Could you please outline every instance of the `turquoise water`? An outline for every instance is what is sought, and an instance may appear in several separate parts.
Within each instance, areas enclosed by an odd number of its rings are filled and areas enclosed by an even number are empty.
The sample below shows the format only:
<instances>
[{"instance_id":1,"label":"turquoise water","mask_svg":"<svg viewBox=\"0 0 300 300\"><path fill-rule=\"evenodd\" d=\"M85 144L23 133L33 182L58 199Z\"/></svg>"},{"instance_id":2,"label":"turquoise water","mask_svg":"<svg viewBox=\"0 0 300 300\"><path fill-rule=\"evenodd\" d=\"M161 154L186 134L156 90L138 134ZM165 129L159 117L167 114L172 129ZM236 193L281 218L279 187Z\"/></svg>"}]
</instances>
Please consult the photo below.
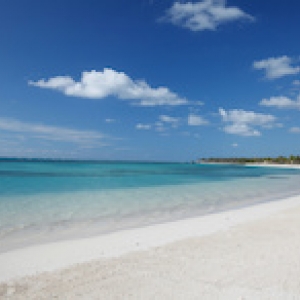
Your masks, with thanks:
<instances>
[{"instance_id":1,"label":"turquoise water","mask_svg":"<svg viewBox=\"0 0 300 300\"><path fill-rule=\"evenodd\" d=\"M275 199L300 193L300 170L276 168L248 167L233 165L204 165L149 163L89 162L37 161L7 161L0 161L0 251L5 251L22 246L62 239L87 236L122 229L189 217Z\"/></svg>"}]
</instances>

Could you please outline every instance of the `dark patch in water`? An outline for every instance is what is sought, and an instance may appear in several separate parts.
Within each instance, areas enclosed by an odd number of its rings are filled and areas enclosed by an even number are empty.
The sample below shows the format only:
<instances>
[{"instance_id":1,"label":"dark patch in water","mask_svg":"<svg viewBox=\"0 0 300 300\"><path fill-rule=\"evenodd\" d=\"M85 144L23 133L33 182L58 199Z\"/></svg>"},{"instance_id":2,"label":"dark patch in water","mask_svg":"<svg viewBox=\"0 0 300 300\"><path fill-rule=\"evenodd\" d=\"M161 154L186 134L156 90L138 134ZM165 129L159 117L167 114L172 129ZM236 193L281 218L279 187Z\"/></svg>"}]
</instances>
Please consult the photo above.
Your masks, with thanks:
<instances>
[{"instance_id":1,"label":"dark patch in water","mask_svg":"<svg viewBox=\"0 0 300 300\"><path fill-rule=\"evenodd\" d=\"M271 179L288 179L288 177L286 176L269 176L266 178Z\"/></svg>"}]
</instances>

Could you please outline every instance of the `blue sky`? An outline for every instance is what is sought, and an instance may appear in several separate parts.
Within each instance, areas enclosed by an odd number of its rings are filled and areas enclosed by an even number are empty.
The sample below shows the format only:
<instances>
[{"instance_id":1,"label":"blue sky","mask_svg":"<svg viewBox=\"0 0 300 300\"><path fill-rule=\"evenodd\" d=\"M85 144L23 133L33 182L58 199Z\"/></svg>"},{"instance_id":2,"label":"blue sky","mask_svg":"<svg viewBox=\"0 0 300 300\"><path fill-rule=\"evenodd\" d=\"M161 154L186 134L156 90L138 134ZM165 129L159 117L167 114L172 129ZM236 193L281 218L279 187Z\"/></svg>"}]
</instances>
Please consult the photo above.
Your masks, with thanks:
<instances>
[{"instance_id":1,"label":"blue sky","mask_svg":"<svg viewBox=\"0 0 300 300\"><path fill-rule=\"evenodd\" d=\"M52 0L0 1L0 56L1 60L0 77L0 156L28 157L97 159L190 161L199 157L270 156L300 154L300 60L299 19L300 4L298 0L248 1L244 0L236 1L206 0L202 1L116 0Z\"/></svg>"}]
</instances>

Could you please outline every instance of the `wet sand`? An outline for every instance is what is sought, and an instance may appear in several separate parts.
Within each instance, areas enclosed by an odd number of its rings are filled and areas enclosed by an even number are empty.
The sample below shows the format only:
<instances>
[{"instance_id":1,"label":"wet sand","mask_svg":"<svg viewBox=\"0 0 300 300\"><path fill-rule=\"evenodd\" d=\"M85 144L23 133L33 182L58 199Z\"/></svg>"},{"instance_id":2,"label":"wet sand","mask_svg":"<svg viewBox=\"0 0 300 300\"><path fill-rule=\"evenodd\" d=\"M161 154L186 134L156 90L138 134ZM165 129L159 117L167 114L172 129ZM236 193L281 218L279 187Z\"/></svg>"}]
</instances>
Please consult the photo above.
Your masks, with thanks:
<instances>
[{"instance_id":1,"label":"wet sand","mask_svg":"<svg viewBox=\"0 0 300 300\"><path fill-rule=\"evenodd\" d=\"M300 196L282 200L186 220L122 231L104 236L31 247L0 254L0 299L7 299L219 299L300 299Z\"/></svg>"}]
</instances>

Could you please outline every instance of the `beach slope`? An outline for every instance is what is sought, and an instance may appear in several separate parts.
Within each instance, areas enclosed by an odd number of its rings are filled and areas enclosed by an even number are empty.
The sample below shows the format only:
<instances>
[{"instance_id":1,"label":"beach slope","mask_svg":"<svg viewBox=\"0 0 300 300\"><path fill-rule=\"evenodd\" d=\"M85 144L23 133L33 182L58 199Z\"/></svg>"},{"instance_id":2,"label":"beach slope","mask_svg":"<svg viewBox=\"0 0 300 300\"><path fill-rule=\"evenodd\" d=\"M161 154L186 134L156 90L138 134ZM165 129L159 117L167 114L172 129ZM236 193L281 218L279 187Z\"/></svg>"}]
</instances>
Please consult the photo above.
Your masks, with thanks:
<instances>
[{"instance_id":1,"label":"beach slope","mask_svg":"<svg viewBox=\"0 0 300 300\"><path fill-rule=\"evenodd\" d=\"M89 247L97 247L95 243L104 242L100 238L88 239L83 242L86 247L86 262L75 257L80 263L76 265L75 261L69 260L69 265L54 266L54 270L45 262L36 265L36 275L19 278L18 276L30 275L26 260L30 259L25 255L34 255L48 248L44 254L51 261L49 251L55 254L56 260L61 263L60 243L19 250L15 252L4 253L0 255L1 270L0 299L180 299L300 299L300 197L288 199L194 219L186 220L118 233L119 244L107 245L98 246L98 257L89 257ZM10 273L9 264L13 265L13 261L19 262L19 270ZM131 238L131 246L122 244L121 236L127 239ZM69 252L69 256L76 255L76 244L73 244L75 253ZM113 234L107 242L113 243ZM37 261L44 260L36 256ZM111 253L104 253L110 249ZM31 261L36 260L31 256ZM19 260L23 259L23 265Z\"/></svg>"}]
</instances>

